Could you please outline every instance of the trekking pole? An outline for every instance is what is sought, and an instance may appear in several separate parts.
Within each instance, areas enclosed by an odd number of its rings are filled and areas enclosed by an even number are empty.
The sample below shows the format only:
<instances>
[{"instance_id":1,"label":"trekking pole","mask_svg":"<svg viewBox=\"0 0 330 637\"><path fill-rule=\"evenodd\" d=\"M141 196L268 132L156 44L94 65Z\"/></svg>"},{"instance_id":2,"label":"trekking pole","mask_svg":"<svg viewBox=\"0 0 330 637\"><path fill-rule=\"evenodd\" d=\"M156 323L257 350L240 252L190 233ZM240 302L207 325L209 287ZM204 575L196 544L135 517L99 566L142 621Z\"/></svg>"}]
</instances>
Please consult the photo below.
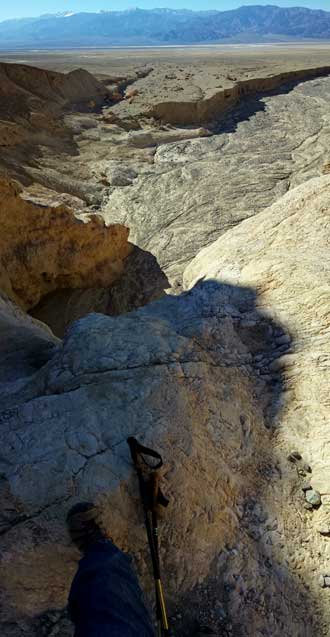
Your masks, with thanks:
<instances>
[{"instance_id":1,"label":"trekking pole","mask_svg":"<svg viewBox=\"0 0 330 637\"><path fill-rule=\"evenodd\" d=\"M169 502L162 493L159 484L159 470L163 464L163 460L159 453L149 448L142 446L134 437L130 437L127 441L130 448L131 455L138 477L141 498L144 510L145 522L152 563L156 597L156 607L159 637L170 637L166 606L161 578L159 551L158 526L158 519L157 510L159 505L167 507ZM144 456L150 457L156 459L157 463L153 466L146 461ZM151 472L147 479L144 475L143 469L147 469Z\"/></svg>"}]
</instances>

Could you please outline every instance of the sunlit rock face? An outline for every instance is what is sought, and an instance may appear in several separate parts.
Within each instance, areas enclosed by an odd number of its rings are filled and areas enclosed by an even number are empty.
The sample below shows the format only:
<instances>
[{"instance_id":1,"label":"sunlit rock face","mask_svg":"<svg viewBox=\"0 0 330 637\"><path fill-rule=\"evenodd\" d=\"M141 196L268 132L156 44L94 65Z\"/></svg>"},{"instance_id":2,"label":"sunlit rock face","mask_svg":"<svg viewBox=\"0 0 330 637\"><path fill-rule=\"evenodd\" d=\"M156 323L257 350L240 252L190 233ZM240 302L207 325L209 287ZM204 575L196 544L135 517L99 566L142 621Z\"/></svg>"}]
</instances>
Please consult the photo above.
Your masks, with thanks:
<instances>
[{"instance_id":1,"label":"sunlit rock face","mask_svg":"<svg viewBox=\"0 0 330 637\"><path fill-rule=\"evenodd\" d=\"M106 226L101 216L75 213L60 202L40 205L21 197L19 184L2 179L0 183L0 216L2 229L0 243L1 277L0 284L2 291L25 309L30 309L36 305L44 295L57 289L66 288L97 287L109 287L122 273L124 260L132 250L128 240L128 229L121 225Z\"/></svg>"},{"instance_id":2,"label":"sunlit rock face","mask_svg":"<svg viewBox=\"0 0 330 637\"><path fill-rule=\"evenodd\" d=\"M132 241L140 247L153 253L173 286L182 285L182 272L198 252L247 218L256 215L275 202L290 189L322 173L323 166L328 163L330 81L328 77L288 85L274 93L247 95L224 117L220 108L217 125L213 119L214 135L206 138L187 140L155 146L152 166L135 164L137 175L129 187L119 187L112 190L104 205L104 216L109 220L127 224L130 228ZM130 165L134 168L134 160L130 158ZM144 82L151 82L152 74Z\"/></svg>"},{"instance_id":3,"label":"sunlit rock face","mask_svg":"<svg viewBox=\"0 0 330 637\"><path fill-rule=\"evenodd\" d=\"M284 553L292 570L310 590L310 596L321 619L320 635L327 635L329 613L326 588L318 588L328 570L329 498L330 492L328 440L330 435L329 424L329 314L330 308L329 257L330 179L326 176L312 180L290 192L270 208L251 219L243 222L236 228L204 250L193 260L184 275L185 285L189 287L198 279L225 282L230 285L251 287L256 290L257 307L260 312L271 316L276 323L282 325L285 333L277 338L278 347L276 357L269 367L273 374L281 374L280 410L276 419L276 428L272 443L277 457L281 459L281 479L278 483L279 490L268 494L268 505L278 511L283 508L284 528L278 534L286 545ZM258 355L255 359L261 375L271 384L272 380L264 366L265 358ZM292 454L295 449L298 453L298 462ZM306 634L315 634L309 626Z\"/></svg>"}]
</instances>

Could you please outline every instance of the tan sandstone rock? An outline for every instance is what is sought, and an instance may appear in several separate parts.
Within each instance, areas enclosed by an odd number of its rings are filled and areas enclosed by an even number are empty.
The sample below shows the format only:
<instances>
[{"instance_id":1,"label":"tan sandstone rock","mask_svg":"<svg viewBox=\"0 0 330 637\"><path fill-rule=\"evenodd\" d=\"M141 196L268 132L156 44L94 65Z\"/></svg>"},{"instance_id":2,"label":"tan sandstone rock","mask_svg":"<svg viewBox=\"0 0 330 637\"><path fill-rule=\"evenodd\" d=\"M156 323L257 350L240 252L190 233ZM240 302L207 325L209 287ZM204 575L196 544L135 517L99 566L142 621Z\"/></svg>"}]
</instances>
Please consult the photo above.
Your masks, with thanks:
<instances>
[{"instance_id":1,"label":"tan sandstone rock","mask_svg":"<svg viewBox=\"0 0 330 637\"><path fill-rule=\"evenodd\" d=\"M74 213L63 204L51 206L35 204L22 198L20 192L21 188L17 183L1 179L0 184L0 218L1 222L0 255L1 268L0 281L0 289L25 309L29 309L37 305L41 298L48 293L60 288L108 287L123 273L123 262L132 249L128 241L128 229L118 224L106 226L101 216L94 214Z\"/></svg>"}]
</instances>

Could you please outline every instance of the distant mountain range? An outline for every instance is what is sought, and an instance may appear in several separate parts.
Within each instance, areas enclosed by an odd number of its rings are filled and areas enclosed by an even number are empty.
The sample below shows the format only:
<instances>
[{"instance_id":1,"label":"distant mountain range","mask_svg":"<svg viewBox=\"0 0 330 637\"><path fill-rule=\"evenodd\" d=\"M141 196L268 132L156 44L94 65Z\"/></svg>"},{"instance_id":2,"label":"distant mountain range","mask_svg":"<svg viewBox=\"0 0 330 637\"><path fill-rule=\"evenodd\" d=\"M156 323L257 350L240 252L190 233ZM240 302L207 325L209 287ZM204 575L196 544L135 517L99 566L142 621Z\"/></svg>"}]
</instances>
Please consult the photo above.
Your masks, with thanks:
<instances>
[{"instance_id":1,"label":"distant mountain range","mask_svg":"<svg viewBox=\"0 0 330 637\"><path fill-rule=\"evenodd\" d=\"M238 9L224 12L159 9L150 10L106 11L95 13L79 13L67 12L60 14L41 16L37 18L29 18L10 20L0 23L0 48L52 48L90 46L103 47L113 46L202 44L222 42L264 42L312 39L330 39L330 12L296 7L290 8L282 8L274 6L245 6Z\"/></svg>"}]
</instances>

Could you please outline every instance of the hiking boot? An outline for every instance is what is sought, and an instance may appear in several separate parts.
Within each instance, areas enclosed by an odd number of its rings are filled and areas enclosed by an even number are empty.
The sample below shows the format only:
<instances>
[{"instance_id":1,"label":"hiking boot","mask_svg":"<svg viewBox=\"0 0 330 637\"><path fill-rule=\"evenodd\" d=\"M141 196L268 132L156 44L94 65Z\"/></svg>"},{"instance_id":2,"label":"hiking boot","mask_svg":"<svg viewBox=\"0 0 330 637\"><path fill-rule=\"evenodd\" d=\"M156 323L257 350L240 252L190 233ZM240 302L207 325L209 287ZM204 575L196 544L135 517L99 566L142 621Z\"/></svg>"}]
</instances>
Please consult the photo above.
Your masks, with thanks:
<instances>
[{"instance_id":1,"label":"hiking boot","mask_svg":"<svg viewBox=\"0 0 330 637\"><path fill-rule=\"evenodd\" d=\"M80 551L85 552L90 545L102 539L110 539L102 527L100 521L100 511L92 502L80 502L71 508L68 513L66 520L67 526L72 542L78 547Z\"/></svg>"}]
</instances>

